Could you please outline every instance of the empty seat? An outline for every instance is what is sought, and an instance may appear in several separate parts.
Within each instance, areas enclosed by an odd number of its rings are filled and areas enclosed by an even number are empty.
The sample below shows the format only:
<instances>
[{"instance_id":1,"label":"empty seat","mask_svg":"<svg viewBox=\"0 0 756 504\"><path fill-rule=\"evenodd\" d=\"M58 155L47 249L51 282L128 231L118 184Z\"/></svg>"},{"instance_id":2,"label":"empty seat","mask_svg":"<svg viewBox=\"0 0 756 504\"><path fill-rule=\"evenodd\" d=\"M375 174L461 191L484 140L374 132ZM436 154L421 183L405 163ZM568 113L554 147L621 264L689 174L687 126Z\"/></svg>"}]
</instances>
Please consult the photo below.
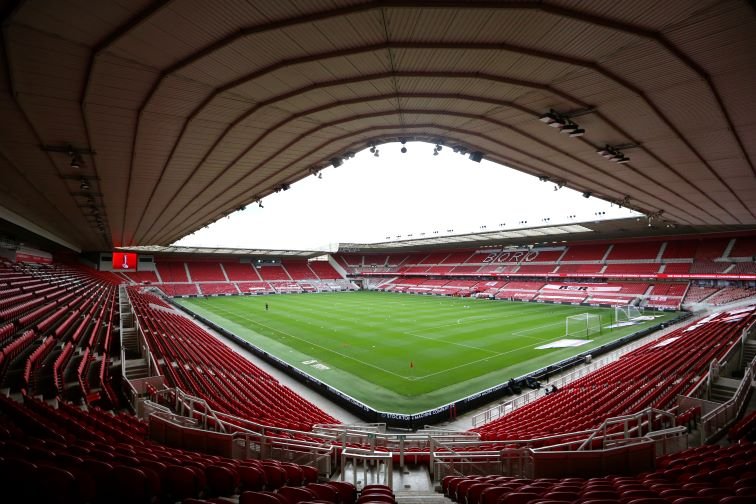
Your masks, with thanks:
<instances>
[{"instance_id":1,"label":"empty seat","mask_svg":"<svg viewBox=\"0 0 756 504\"><path fill-rule=\"evenodd\" d=\"M205 468L205 472L208 490L211 495L220 496L230 496L235 494L239 485L239 477L236 471L224 466L218 465L210 465Z\"/></svg>"}]
</instances>

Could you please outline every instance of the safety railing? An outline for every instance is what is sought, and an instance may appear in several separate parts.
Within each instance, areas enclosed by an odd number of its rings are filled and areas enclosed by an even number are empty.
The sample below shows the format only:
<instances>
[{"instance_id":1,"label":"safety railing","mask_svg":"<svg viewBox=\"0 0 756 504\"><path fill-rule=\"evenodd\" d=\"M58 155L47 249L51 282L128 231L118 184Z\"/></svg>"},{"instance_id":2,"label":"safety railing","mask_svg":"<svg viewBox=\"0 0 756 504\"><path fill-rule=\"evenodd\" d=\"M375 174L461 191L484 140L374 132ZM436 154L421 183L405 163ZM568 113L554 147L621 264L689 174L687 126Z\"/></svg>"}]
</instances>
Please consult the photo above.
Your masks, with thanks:
<instances>
[{"instance_id":1,"label":"safety railing","mask_svg":"<svg viewBox=\"0 0 756 504\"><path fill-rule=\"evenodd\" d=\"M745 404L756 369L756 357L749 364L744 371L744 375L739 384L732 398L727 401L701 417L701 426L700 430L702 442L707 442L717 437L722 431L736 420Z\"/></svg>"},{"instance_id":2,"label":"safety railing","mask_svg":"<svg viewBox=\"0 0 756 504\"><path fill-rule=\"evenodd\" d=\"M377 484L383 484L393 488L393 454L390 452L377 452L369 450L356 448L348 448L341 451L341 481L347 481L351 473L351 483L357 487L359 481L372 481ZM359 480L358 477L359 473L363 474Z\"/></svg>"},{"instance_id":3,"label":"safety railing","mask_svg":"<svg viewBox=\"0 0 756 504\"><path fill-rule=\"evenodd\" d=\"M233 458L242 459L270 459L283 460L301 465L307 465L317 468L319 473L324 476L330 476L333 471L333 466L337 463L335 447L330 440L301 440L270 436L264 434L245 432L237 432L232 435L232 448Z\"/></svg>"}]
</instances>

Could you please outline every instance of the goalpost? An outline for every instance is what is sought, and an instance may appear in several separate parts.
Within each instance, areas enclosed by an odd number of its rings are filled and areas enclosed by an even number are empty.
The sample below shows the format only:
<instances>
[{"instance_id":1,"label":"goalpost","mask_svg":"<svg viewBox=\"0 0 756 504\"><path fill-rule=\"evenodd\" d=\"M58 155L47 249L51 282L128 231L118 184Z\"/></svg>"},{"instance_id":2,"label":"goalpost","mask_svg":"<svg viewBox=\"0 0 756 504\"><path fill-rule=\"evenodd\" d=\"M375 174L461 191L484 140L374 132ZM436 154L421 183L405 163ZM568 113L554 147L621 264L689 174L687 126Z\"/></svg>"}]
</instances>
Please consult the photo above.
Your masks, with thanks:
<instances>
[{"instance_id":1,"label":"goalpost","mask_svg":"<svg viewBox=\"0 0 756 504\"><path fill-rule=\"evenodd\" d=\"M641 317L641 313L637 307L633 305L627 305L623 306L615 306L615 317L614 315L615 324L618 324L632 322L633 320Z\"/></svg>"},{"instance_id":2,"label":"goalpost","mask_svg":"<svg viewBox=\"0 0 756 504\"><path fill-rule=\"evenodd\" d=\"M584 313L566 317L566 336L575 336L586 337L601 332L601 324L599 314Z\"/></svg>"}]
</instances>

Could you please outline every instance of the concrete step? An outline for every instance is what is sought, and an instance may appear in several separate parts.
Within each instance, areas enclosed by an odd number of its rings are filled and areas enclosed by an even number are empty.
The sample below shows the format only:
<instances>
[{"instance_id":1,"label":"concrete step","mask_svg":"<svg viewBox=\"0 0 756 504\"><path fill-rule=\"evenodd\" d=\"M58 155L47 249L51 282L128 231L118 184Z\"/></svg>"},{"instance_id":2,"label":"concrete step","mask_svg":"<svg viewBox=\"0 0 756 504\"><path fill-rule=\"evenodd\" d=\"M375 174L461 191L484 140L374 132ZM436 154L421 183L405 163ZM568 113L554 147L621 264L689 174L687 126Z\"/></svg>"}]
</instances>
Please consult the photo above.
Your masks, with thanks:
<instances>
[{"instance_id":1,"label":"concrete step","mask_svg":"<svg viewBox=\"0 0 756 504\"><path fill-rule=\"evenodd\" d=\"M449 504L453 502L452 500L441 493L431 492L433 493L425 492L395 492L395 499L398 504Z\"/></svg>"}]
</instances>

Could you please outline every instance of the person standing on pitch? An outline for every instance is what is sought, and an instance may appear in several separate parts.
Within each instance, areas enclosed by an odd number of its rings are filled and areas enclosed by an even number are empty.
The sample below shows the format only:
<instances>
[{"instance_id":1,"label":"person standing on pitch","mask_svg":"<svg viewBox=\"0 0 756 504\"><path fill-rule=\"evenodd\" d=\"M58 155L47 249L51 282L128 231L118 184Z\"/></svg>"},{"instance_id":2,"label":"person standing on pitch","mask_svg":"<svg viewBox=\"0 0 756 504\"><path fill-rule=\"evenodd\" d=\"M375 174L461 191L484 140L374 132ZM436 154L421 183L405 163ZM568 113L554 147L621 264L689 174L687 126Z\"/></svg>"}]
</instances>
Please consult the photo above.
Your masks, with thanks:
<instances>
[{"instance_id":1,"label":"person standing on pitch","mask_svg":"<svg viewBox=\"0 0 756 504\"><path fill-rule=\"evenodd\" d=\"M265 303L265 311L268 311L269 310L269 306L268 303Z\"/></svg>"}]
</instances>

